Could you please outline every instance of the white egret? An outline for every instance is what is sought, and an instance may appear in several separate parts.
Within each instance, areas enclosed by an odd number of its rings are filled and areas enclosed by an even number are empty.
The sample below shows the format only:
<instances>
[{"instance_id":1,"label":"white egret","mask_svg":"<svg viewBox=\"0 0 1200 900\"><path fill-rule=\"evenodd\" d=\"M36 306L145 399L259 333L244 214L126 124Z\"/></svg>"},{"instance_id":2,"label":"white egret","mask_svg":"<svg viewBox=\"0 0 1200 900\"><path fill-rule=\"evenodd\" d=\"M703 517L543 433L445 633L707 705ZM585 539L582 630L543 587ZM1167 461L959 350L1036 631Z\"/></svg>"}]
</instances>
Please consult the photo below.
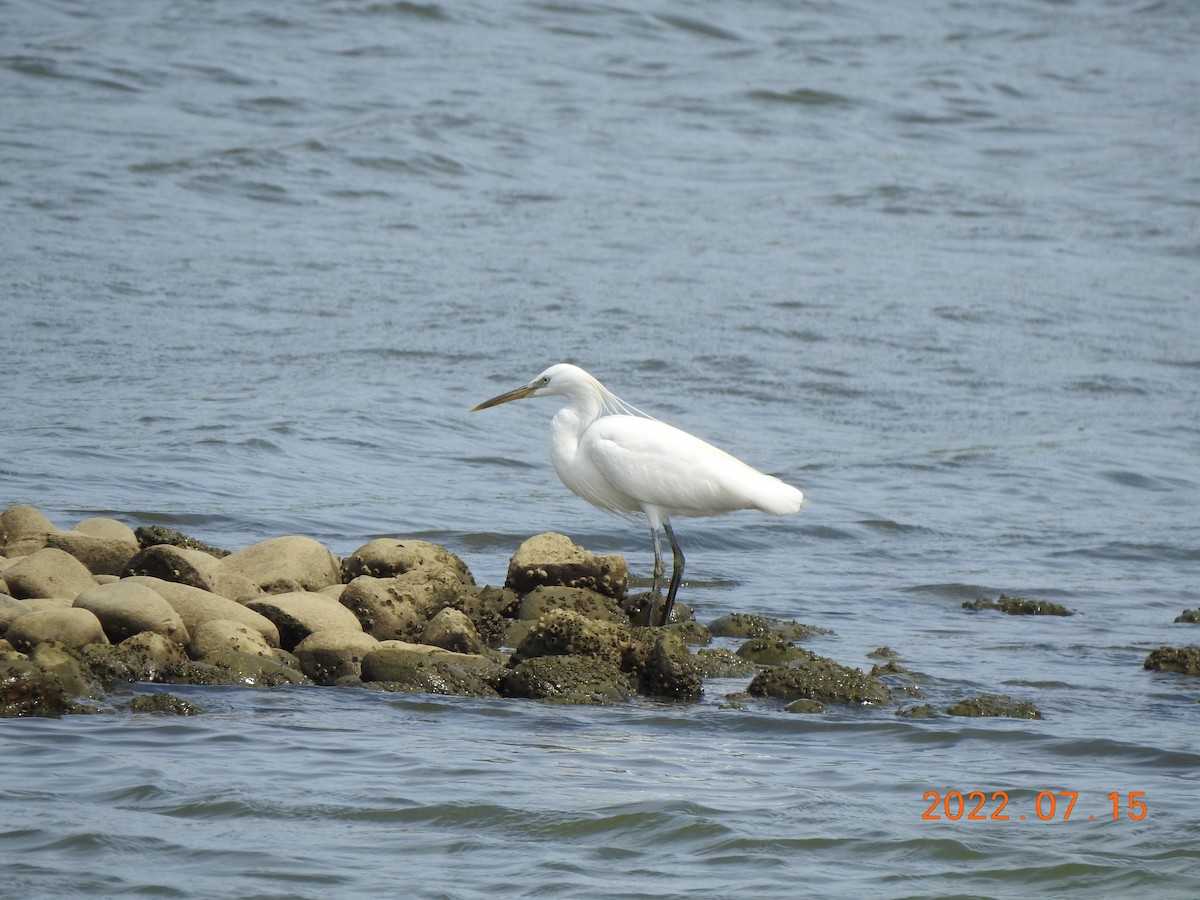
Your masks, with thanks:
<instances>
[{"instance_id":1,"label":"white egret","mask_svg":"<svg viewBox=\"0 0 1200 900\"><path fill-rule=\"evenodd\" d=\"M668 623L683 573L684 559L670 522L672 516L710 516L741 509L756 509L779 516L798 512L804 499L801 491L774 477L761 473L727 453L686 432L648 416L619 399L586 371L569 363L550 366L531 382L476 405L472 412L529 396L564 396L568 403L554 415L550 428L550 455L556 473L567 488L596 507L619 514L644 513L652 531L655 561L650 622L655 622L654 607L662 595L663 566L659 529L664 529L673 553L672 576L661 621Z\"/></svg>"}]
</instances>

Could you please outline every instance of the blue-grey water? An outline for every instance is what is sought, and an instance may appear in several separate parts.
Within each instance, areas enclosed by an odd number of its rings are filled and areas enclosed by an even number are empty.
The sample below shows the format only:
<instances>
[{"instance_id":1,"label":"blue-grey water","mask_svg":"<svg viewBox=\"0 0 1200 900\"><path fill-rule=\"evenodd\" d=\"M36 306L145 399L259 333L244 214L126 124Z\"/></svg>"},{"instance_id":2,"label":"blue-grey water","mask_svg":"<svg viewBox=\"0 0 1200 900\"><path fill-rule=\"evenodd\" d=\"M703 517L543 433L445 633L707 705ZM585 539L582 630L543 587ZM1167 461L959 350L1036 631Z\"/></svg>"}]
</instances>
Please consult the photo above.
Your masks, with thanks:
<instances>
[{"instance_id":1,"label":"blue-grey water","mask_svg":"<svg viewBox=\"0 0 1200 900\"><path fill-rule=\"evenodd\" d=\"M187 720L118 713L0 724L0 896L286 897L1195 897L1200 890L1200 680L1142 669L1152 648L1200 644L1200 626L1172 622L1200 600L1200 65L1200 6L1188 0L708 2L86 2L5 0L0 12L0 502L34 504L63 529L93 514L173 526L230 549L284 533L311 534L342 555L380 534L434 539L462 555L480 583L501 583L509 555L528 534L558 529L591 549L627 554L636 577L650 574L649 534L585 506L556 481L546 455L547 399L470 414L467 408L565 359L586 366L626 400L802 487L810 502L788 520L748 514L677 523L689 564L683 596L703 622L733 610L793 618L834 631L806 646L862 669L877 646L893 647L936 708L985 691L1036 702L1044 720L898 718L892 709L841 709L815 716L726 701L746 680L708 682L703 702L586 708L323 689L179 689L207 713ZM1009 791L1008 821L924 820L926 791ZM1003 593L1056 601L1076 612L1067 619L963 612L962 601ZM1049 822L1035 814L1041 791L1059 797Z\"/></svg>"}]
</instances>

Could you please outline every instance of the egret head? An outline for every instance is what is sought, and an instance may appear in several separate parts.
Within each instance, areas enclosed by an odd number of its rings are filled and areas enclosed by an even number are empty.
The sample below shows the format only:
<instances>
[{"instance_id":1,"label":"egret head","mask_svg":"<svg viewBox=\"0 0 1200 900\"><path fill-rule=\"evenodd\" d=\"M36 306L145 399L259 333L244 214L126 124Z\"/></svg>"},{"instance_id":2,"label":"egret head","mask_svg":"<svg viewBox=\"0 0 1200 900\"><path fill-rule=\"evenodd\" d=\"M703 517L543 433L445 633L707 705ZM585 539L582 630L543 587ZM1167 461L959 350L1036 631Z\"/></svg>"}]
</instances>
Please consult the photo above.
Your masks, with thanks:
<instances>
[{"instance_id":1,"label":"egret head","mask_svg":"<svg viewBox=\"0 0 1200 900\"><path fill-rule=\"evenodd\" d=\"M600 387L598 382L588 373L576 366L568 364L557 364L548 368L530 383L509 391L480 403L470 411L474 412L496 406L507 402L532 396L569 395L583 390L595 392Z\"/></svg>"}]
</instances>

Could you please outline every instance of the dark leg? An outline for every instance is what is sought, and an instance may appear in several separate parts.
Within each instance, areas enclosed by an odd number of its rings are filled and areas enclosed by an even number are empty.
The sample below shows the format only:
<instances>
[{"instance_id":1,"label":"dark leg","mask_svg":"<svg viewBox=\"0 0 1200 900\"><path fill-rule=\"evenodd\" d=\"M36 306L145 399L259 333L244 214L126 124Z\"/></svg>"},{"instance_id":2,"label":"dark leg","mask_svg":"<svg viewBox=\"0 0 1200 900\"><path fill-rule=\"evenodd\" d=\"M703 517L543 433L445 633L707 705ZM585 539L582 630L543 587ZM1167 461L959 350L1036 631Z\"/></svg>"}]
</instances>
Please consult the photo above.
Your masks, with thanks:
<instances>
[{"instance_id":1,"label":"dark leg","mask_svg":"<svg viewBox=\"0 0 1200 900\"><path fill-rule=\"evenodd\" d=\"M651 527L654 552L653 582L648 607L645 612L647 624L652 625L657 621L657 609L662 600L662 589L665 570L663 561L660 537L657 528Z\"/></svg>"},{"instance_id":2,"label":"dark leg","mask_svg":"<svg viewBox=\"0 0 1200 900\"><path fill-rule=\"evenodd\" d=\"M684 569L684 557L668 520L663 522L663 526L671 546L673 555L673 569L667 598L662 617L662 625L669 624L677 592L680 585Z\"/></svg>"}]
</instances>

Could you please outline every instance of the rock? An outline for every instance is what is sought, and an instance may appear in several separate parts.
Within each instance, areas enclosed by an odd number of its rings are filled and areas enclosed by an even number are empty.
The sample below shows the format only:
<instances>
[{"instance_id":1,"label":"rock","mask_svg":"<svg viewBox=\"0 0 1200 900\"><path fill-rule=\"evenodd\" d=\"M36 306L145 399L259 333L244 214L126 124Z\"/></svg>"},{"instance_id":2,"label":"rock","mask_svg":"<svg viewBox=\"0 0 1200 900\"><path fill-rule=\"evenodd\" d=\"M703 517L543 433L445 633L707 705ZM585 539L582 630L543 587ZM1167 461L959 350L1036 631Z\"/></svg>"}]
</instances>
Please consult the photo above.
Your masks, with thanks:
<instances>
[{"instance_id":1,"label":"rock","mask_svg":"<svg viewBox=\"0 0 1200 900\"><path fill-rule=\"evenodd\" d=\"M326 586L341 581L340 567L337 559L324 545L309 537L292 535L265 540L235 552L219 561L221 571L245 577L267 593L293 593L299 591L315 592Z\"/></svg>"},{"instance_id":2,"label":"rock","mask_svg":"<svg viewBox=\"0 0 1200 900\"><path fill-rule=\"evenodd\" d=\"M1144 663L1144 668L1148 670L1156 670L1196 676L1200 676L1200 647L1168 647L1164 646L1156 649L1150 653Z\"/></svg>"},{"instance_id":3,"label":"rock","mask_svg":"<svg viewBox=\"0 0 1200 900\"><path fill-rule=\"evenodd\" d=\"M199 550L216 558L220 558L230 555L228 551L208 545L201 541L170 528L163 526L143 526L137 528L134 533L141 548L145 549L155 545L169 545L192 550Z\"/></svg>"},{"instance_id":4,"label":"rock","mask_svg":"<svg viewBox=\"0 0 1200 900\"><path fill-rule=\"evenodd\" d=\"M138 551L137 542L92 535L76 530L54 532L47 536L46 546L63 550L79 561L94 575L119 575Z\"/></svg>"},{"instance_id":5,"label":"rock","mask_svg":"<svg viewBox=\"0 0 1200 900\"><path fill-rule=\"evenodd\" d=\"M78 647L93 643L109 643L100 621L92 612L85 609L65 608L31 612L15 620L10 626L5 637L17 650L24 652L45 641L55 641L67 647Z\"/></svg>"},{"instance_id":6,"label":"rock","mask_svg":"<svg viewBox=\"0 0 1200 900\"><path fill-rule=\"evenodd\" d=\"M438 545L418 540L399 540L391 538L377 538L361 547L342 562L342 580L347 583L362 575L378 578L394 577L431 563L443 566L454 572L459 582L464 585L473 585L474 581L467 567L458 556Z\"/></svg>"},{"instance_id":7,"label":"rock","mask_svg":"<svg viewBox=\"0 0 1200 900\"><path fill-rule=\"evenodd\" d=\"M1008 615L1032 615L1069 616L1073 614L1064 607L1053 602L1010 597L1002 593L997 600L981 598L963 603L961 608L972 611L995 610Z\"/></svg>"},{"instance_id":8,"label":"rock","mask_svg":"<svg viewBox=\"0 0 1200 900\"><path fill-rule=\"evenodd\" d=\"M15 600L7 596L0 595L0 637L5 634L12 621L32 611L26 602Z\"/></svg>"},{"instance_id":9,"label":"rock","mask_svg":"<svg viewBox=\"0 0 1200 900\"><path fill-rule=\"evenodd\" d=\"M589 618L630 625L629 616L613 598L586 588L542 585L534 588L521 599L516 618L524 620L535 620L553 609L565 609L574 611Z\"/></svg>"},{"instance_id":10,"label":"rock","mask_svg":"<svg viewBox=\"0 0 1200 900\"><path fill-rule=\"evenodd\" d=\"M630 676L606 660L589 656L568 655L539 657L524 660L506 674L501 684L501 693L505 696L581 704L608 704L628 699L635 693Z\"/></svg>"},{"instance_id":11,"label":"rock","mask_svg":"<svg viewBox=\"0 0 1200 900\"><path fill-rule=\"evenodd\" d=\"M297 591L266 596L247 604L248 608L263 615L275 624L279 631L280 644L283 649L291 651L297 644L309 635L318 631L338 629L362 630L357 617L337 600L316 592Z\"/></svg>"},{"instance_id":12,"label":"rock","mask_svg":"<svg viewBox=\"0 0 1200 900\"><path fill-rule=\"evenodd\" d=\"M715 649L700 649L696 655L696 661L704 678L735 678L752 676L758 668L755 664L731 651L723 648Z\"/></svg>"},{"instance_id":13,"label":"rock","mask_svg":"<svg viewBox=\"0 0 1200 900\"><path fill-rule=\"evenodd\" d=\"M1033 703L1025 701L1018 701L1006 695L985 694L963 700L947 709L947 713L954 716L973 717L993 717L1041 719L1042 715Z\"/></svg>"},{"instance_id":14,"label":"rock","mask_svg":"<svg viewBox=\"0 0 1200 900\"><path fill-rule=\"evenodd\" d=\"M1181 614L1173 620L1175 623L1200 624L1200 609L1185 609Z\"/></svg>"},{"instance_id":15,"label":"rock","mask_svg":"<svg viewBox=\"0 0 1200 900\"><path fill-rule=\"evenodd\" d=\"M255 598L262 593L256 584L244 576L224 571L215 557L201 550L167 545L154 545L141 551L130 560L124 571L125 576L146 576L198 588L243 603Z\"/></svg>"},{"instance_id":16,"label":"rock","mask_svg":"<svg viewBox=\"0 0 1200 900\"><path fill-rule=\"evenodd\" d=\"M803 640L818 634L831 634L829 630L801 624L795 621L785 621L764 616L741 613L733 613L722 616L710 623L708 627L712 635L719 637L746 638L766 638L774 635L786 640Z\"/></svg>"},{"instance_id":17,"label":"rock","mask_svg":"<svg viewBox=\"0 0 1200 900\"><path fill-rule=\"evenodd\" d=\"M787 666L771 666L759 671L746 690L751 696L768 697L790 701L804 699L849 705L882 705L890 702L890 694L886 686L858 670L840 665L828 659L804 651L808 659L791 661Z\"/></svg>"},{"instance_id":18,"label":"rock","mask_svg":"<svg viewBox=\"0 0 1200 900\"><path fill-rule=\"evenodd\" d=\"M187 716L198 715L203 712L202 708L183 699L169 693L161 691L133 698L130 703L130 711L134 713Z\"/></svg>"},{"instance_id":19,"label":"rock","mask_svg":"<svg viewBox=\"0 0 1200 900\"><path fill-rule=\"evenodd\" d=\"M925 704L913 705L907 706L897 710L896 715L900 717L918 719L938 718L938 712L932 704Z\"/></svg>"},{"instance_id":20,"label":"rock","mask_svg":"<svg viewBox=\"0 0 1200 900\"><path fill-rule=\"evenodd\" d=\"M582 655L603 658L624 672L636 667L635 658L639 649L630 628L616 624L587 618L576 612L565 610L552 610L535 623L513 653L512 663L514 667L525 659L544 656L567 655Z\"/></svg>"},{"instance_id":21,"label":"rock","mask_svg":"<svg viewBox=\"0 0 1200 900\"><path fill-rule=\"evenodd\" d=\"M826 711L826 707L824 703L816 700L805 698L801 698L796 700L785 706L785 712L807 714L822 713Z\"/></svg>"},{"instance_id":22,"label":"rock","mask_svg":"<svg viewBox=\"0 0 1200 900\"><path fill-rule=\"evenodd\" d=\"M385 645L364 655L362 662L362 679L388 690L418 693L475 696L499 696L497 686L507 673L503 667L483 657L475 657L443 651L425 652L420 649Z\"/></svg>"},{"instance_id":23,"label":"rock","mask_svg":"<svg viewBox=\"0 0 1200 900\"><path fill-rule=\"evenodd\" d=\"M268 618L228 598L191 586L167 581L147 576L131 576L122 581L147 585L161 595L180 616L189 633L193 635L202 623L212 620L230 620L245 625L261 634L271 647L278 647L280 643L279 629Z\"/></svg>"},{"instance_id":24,"label":"rock","mask_svg":"<svg viewBox=\"0 0 1200 900\"><path fill-rule=\"evenodd\" d=\"M136 534L128 525L116 519L108 517L92 517L79 521L71 530L89 536L128 543L140 548Z\"/></svg>"},{"instance_id":25,"label":"rock","mask_svg":"<svg viewBox=\"0 0 1200 900\"><path fill-rule=\"evenodd\" d=\"M380 645L376 639L358 629L336 629L315 632L307 637L296 646L295 650L302 672L317 684L330 685L350 679L361 678L362 661L366 654L378 649Z\"/></svg>"},{"instance_id":26,"label":"rock","mask_svg":"<svg viewBox=\"0 0 1200 900\"><path fill-rule=\"evenodd\" d=\"M47 536L57 530L45 515L33 507L26 505L11 505L0 516L0 546L5 556L12 557L25 556L45 547Z\"/></svg>"},{"instance_id":27,"label":"rock","mask_svg":"<svg viewBox=\"0 0 1200 900\"><path fill-rule=\"evenodd\" d=\"M197 660L219 650L230 650L277 659L278 650L271 645L262 633L241 622L225 619L210 619L199 624L192 635L187 650L190 657Z\"/></svg>"},{"instance_id":28,"label":"rock","mask_svg":"<svg viewBox=\"0 0 1200 900\"><path fill-rule=\"evenodd\" d=\"M757 665L782 665L793 660L808 660L813 656L810 652L797 647L790 642L777 635L754 638L741 645L736 652L738 656Z\"/></svg>"},{"instance_id":29,"label":"rock","mask_svg":"<svg viewBox=\"0 0 1200 900\"><path fill-rule=\"evenodd\" d=\"M649 696L670 698L676 700L697 701L702 693L702 671L679 634L664 630L659 633L642 672L638 688L640 692Z\"/></svg>"},{"instance_id":30,"label":"rock","mask_svg":"<svg viewBox=\"0 0 1200 900\"><path fill-rule=\"evenodd\" d=\"M487 648L470 619L462 611L452 608L444 608L435 615L425 627L421 643L463 653L481 653Z\"/></svg>"},{"instance_id":31,"label":"rock","mask_svg":"<svg viewBox=\"0 0 1200 900\"><path fill-rule=\"evenodd\" d=\"M412 640L420 636L426 624L426 619L418 610L410 596L400 596L391 580L362 575L349 582L338 598L338 602L353 613L361 625L361 630L379 640L399 639Z\"/></svg>"},{"instance_id":32,"label":"rock","mask_svg":"<svg viewBox=\"0 0 1200 900\"><path fill-rule=\"evenodd\" d=\"M390 589L395 597L411 602L424 619L430 618L445 606L455 605L464 593L469 593L473 586L463 584L452 569L436 563L428 563L390 579Z\"/></svg>"},{"instance_id":33,"label":"rock","mask_svg":"<svg viewBox=\"0 0 1200 900\"><path fill-rule=\"evenodd\" d=\"M92 575L84 565L64 551L56 548L45 548L35 551L3 571L2 576L7 585L9 594L15 599L61 597L73 600L81 591L95 584Z\"/></svg>"},{"instance_id":34,"label":"rock","mask_svg":"<svg viewBox=\"0 0 1200 900\"><path fill-rule=\"evenodd\" d=\"M75 598L74 606L94 613L101 623L110 641L116 644L140 632L152 632L161 634L181 645L186 645L190 639L182 618L164 598L150 587L139 583L119 581L113 583L93 586L83 591Z\"/></svg>"},{"instance_id":35,"label":"rock","mask_svg":"<svg viewBox=\"0 0 1200 900\"><path fill-rule=\"evenodd\" d=\"M117 645L89 645L78 649L79 658L101 682L109 684L116 682L146 682L160 680L167 673L177 670L189 661L177 642L157 632L144 632L128 637Z\"/></svg>"},{"instance_id":36,"label":"rock","mask_svg":"<svg viewBox=\"0 0 1200 900\"><path fill-rule=\"evenodd\" d=\"M622 556L615 554L601 556L590 553L562 534L544 533L530 538L523 542L510 560L505 585L522 596L540 585L588 588L618 600L625 597L628 585L628 575L626 561Z\"/></svg>"},{"instance_id":37,"label":"rock","mask_svg":"<svg viewBox=\"0 0 1200 900\"><path fill-rule=\"evenodd\" d=\"M61 684L53 677L30 667L29 671L13 671L0 678L0 718L29 717L58 717L64 714L89 711L64 690Z\"/></svg>"},{"instance_id":38,"label":"rock","mask_svg":"<svg viewBox=\"0 0 1200 900\"><path fill-rule=\"evenodd\" d=\"M214 684L232 684L262 687L274 687L287 684L311 684L310 680L301 672L279 661L258 655L230 650L216 650L197 662L190 662L163 680L175 683Z\"/></svg>"}]
</instances>

